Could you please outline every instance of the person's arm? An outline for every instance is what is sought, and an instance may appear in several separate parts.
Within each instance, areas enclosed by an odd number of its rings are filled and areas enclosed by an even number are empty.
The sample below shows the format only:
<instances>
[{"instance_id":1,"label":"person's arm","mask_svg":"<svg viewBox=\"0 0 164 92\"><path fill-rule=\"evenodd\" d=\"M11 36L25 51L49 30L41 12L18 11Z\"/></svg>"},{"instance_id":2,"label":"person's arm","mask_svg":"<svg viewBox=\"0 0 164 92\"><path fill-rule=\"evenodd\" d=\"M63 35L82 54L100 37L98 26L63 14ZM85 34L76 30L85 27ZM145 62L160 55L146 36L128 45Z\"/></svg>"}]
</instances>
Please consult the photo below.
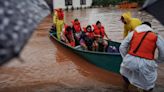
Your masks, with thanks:
<instances>
[{"instance_id":1,"label":"person's arm","mask_svg":"<svg viewBox=\"0 0 164 92\"><path fill-rule=\"evenodd\" d=\"M106 33L105 31L105 37L109 40L110 40L107 34Z\"/></svg>"},{"instance_id":2,"label":"person's arm","mask_svg":"<svg viewBox=\"0 0 164 92\"><path fill-rule=\"evenodd\" d=\"M159 63L162 62L164 62L164 39L162 37L158 35L158 38L156 44L157 44L158 52L158 58L155 60Z\"/></svg>"},{"instance_id":3,"label":"person's arm","mask_svg":"<svg viewBox=\"0 0 164 92\"><path fill-rule=\"evenodd\" d=\"M131 40L134 32L133 32L129 33L129 34L122 42L119 49L121 56L124 57L127 55L130 43Z\"/></svg>"},{"instance_id":4,"label":"person's arm","mask_svg":"<svg viewBox=\"0 0 164 92\"><path fill-rule=\"evenodd\" d=\"M70 43L69 42L67 38L64 33L64 28L61 33L61 38L63 38L62 41L63 39L66 43Z\"/></svg>"},{"instance_id":5,"label":"person's arm","mask_svg":"<svg viewBox=\"0 0 164 92\"><path fill-rule=\"evenodd\" d=\"M72 31L71 38L72 36L72 41L75 42L74 36Z\"/></svg>"}]
</instances>

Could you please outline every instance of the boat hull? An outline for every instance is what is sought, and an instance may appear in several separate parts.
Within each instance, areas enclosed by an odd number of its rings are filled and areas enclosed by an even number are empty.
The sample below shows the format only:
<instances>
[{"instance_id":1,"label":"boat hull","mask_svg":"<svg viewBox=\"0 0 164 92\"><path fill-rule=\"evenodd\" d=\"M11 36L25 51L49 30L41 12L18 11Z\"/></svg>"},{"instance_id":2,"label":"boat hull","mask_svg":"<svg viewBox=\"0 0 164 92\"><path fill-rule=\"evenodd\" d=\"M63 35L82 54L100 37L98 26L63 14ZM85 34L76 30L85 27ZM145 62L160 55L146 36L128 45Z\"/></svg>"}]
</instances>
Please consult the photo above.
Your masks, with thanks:
<instances>
[{"instance_id":1,"label":"boat hull","mask_svg":"<svg viewBox=\"0 0 164 92\"><path fill-rule=\"evenodd\" d=\"M122 58L120 54L121 53L113 53L97 52L89 51L79 50L71 47L67 45L63 42L57 40L57 39L54 35L54 34L50 32L50 37L56 41L63 46L69 49L75 53L76 53L87 60L88 62L93 64L96 65L96 66L104 69L111 72L118 73L119 75L120 65L122 61ZM121 43L110 41L109 40L109 44L112 46L116 46L114 47L119 48L120 44Z\"/></svg>"}]
</instances>

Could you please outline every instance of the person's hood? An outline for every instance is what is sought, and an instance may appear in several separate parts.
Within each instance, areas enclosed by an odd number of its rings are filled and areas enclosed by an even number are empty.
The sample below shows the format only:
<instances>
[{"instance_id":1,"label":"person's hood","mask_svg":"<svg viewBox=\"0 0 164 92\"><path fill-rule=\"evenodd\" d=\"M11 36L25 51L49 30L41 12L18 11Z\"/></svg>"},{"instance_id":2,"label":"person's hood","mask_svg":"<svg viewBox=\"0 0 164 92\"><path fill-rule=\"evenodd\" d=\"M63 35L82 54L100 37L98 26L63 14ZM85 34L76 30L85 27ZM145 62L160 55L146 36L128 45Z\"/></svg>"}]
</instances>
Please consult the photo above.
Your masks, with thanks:
<instances>
[{"instance_id":1,"label":"person's hood","mask_svg":"<svg viewBox=\"0 0 164 92\"><path fill-rule=\"evenodd\" d=\"M130 23L130 22L132 18L131 13L129 12L125 12L127 13L123 13L122 16L127 24Z\"/></svg>"},{"instance_id":2,"label":"person's hood","mask_svg":"<svg viewBox=\"0 0 164 92\"><path fill-rule=\"evenodd\" d=\"M135 28L135 31L139 33L141 32L145 32L150 31L154 32L152 28L145 24L143 24Z\"/></svg>"}]
</instances>

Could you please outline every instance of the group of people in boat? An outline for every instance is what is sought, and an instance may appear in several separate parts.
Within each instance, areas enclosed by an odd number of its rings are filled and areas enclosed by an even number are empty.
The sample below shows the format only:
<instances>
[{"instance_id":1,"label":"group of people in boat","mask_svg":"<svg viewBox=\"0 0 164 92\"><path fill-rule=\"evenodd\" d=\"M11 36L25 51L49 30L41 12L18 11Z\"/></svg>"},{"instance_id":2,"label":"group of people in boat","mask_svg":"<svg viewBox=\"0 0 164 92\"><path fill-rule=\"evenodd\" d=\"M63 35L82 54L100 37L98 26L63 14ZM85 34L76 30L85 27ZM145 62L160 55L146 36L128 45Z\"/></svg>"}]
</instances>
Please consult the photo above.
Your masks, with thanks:
<instances>
[{"instance_id":1,"label":"group of people in boat","mask_svg":"<svg viewBox=\"0 0 164 92\"><path fill-rule=\"evenodd\" d=\"M130 84L140 89L142 89L142 92L151 92L155 86L155 82L157 78L157 65L155 61L161 62L164 61L164 39L152 29L151 24L148 22L141 22L141 20L137 18L132 18L130 12L122 14L120 19L124 25L124 39L121 44L119 50L123 58L123 62L121 64L120 72L123 77L125 81L124 90L124 92L130 92L128 88ZM76 44L79 44L86 49L89 50L97 51L100 44L101 45L105 48L108 46L108 42L104 39L105 36L108 40L109 39L106 33L105 34L105 30L100 21L97 21L96 24L87 26L82 29L80 25L80 23L77 18L73 21L72 22L72 26L66 25L67 24L64 25L64 15L61 9L57 10L55 10L55 19L54 23L56 24L57 32L57 38L62 41L65 42L71 46L76 46ZM156 60L154 57L156 48L158 48L158 57ZM64 26L64 29L62 32L62 26ZM105 51L105 49L102 50ZM93 30L92 28L93 25Z\"/></svg>"},{"instance_id":2,"label":"group of people in boat","mask_svg":"<svg viewBox=\"0 0 164 92\"><path fill-rule=\"evenodd\" d=\"M105 31L105 29L101 22L99 21L98 21L94 24L91 26L92 25L88 25L85 27L81 27L80 21L77 18L70 22L73 24L71 25L64 24L64 14L62 10L63 9L59 9L55 11L57 12L56 13L54 17L54 22L56 29L57 36L58 40L59 40L66 43L68 45L74 47L80 45L83 49L91 51L103 51L105 52L108 46L108 41L104 39L106 37L109 41L109 39Z\"/></svg>"}]
</instances>

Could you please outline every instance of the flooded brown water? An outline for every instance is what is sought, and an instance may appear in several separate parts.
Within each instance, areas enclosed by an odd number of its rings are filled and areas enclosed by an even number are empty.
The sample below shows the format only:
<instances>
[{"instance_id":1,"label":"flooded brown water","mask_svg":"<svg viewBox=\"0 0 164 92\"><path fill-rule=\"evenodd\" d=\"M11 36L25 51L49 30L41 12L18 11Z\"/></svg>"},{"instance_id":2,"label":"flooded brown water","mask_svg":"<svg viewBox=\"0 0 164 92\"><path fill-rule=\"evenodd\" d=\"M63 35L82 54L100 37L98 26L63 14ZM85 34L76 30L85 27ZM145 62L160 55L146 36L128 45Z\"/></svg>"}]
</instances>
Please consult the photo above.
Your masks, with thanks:
<instances>
[{"instance_id":1,"label":"flooded brown water","mask_svg":"<svg viewBox=\"0 0 164 92\"><path fill-rule=\"evenodd\" d=\"M0 92L121 92L121 88L123 83L123 81L119 75L106 71L95 66L87 62L87 61L73 53L69 50L63 47L59 44L49 38L48 33L49 28L52 24L51 17L46 17L41 23L36 30L26 46L22 52L21 57L23 61L17 60L19 59L14 59L9 63L2 67L0 67ZM121 42L122 38L123 25L119 20L122 13L128 11L126 10L121 10L105 8L97 8L93 9L79 10L69 11L65 12L65 19L67 24L70 24L70 21L78 17L81 22L82 26L86 26L88 24L92 24L99 20L102 22L110 38L113 40ZM164 28L151 16L143 12L139 12L136 10L130 10L134 17L138 17L144 21L151 21L154 29L158 30L158 31L164 38ZM159 66L157 85L155 92L164 92L164 63Z\"/></svg>"}]
</instances>

